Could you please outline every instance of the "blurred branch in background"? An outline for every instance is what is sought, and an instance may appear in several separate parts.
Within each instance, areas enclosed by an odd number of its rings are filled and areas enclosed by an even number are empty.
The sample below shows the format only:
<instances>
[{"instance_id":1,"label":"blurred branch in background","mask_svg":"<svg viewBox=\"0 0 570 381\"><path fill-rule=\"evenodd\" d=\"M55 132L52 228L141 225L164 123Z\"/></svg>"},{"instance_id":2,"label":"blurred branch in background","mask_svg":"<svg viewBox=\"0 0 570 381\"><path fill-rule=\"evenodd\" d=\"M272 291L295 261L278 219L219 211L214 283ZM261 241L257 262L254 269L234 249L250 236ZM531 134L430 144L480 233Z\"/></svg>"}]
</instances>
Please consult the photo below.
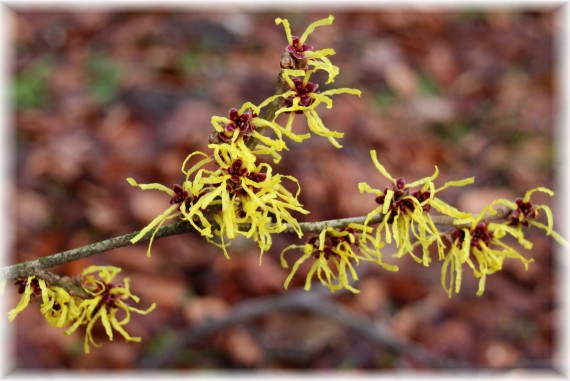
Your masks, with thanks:
<instances>
[{"instance_id":1,"label":"blurred branch in background","mask_svg":"<svg viewBox=\"0 0 570 381\"><path fill-rule=\"evenodd\" d=\"M472 368L470 364L442 356L427 350L413 343L397 337L387 328L370 319L365 318L342 307L340 303L329 300L330 294L329 290L322 287L317 287L312 291L297 290L255 300L245 300L229 311L226 318L218 319L209 319L204 322L176 334L174 339L163 346L158 353L141 358L137 363L138 368L161 368L175 366L185 348L206 337L217 333L232 326L245 323L271 312L289 312L299 310L309 311L314 314L321 315L338 323L356 333L377 346L387 346L397 351L401 355L407 356L426 366L438 368Z\"/></svg>"}]
</instances>

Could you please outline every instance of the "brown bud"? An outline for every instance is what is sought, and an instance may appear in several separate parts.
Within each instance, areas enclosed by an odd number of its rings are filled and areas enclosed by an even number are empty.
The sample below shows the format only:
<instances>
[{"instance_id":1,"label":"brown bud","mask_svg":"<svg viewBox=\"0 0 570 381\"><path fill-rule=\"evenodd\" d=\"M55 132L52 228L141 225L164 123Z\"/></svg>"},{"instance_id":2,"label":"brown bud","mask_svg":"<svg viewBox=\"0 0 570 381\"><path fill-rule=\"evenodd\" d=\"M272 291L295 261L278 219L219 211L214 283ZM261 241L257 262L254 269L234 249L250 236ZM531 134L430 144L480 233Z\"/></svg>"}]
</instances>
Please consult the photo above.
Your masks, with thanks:
<instances>
[{"instance_id":1,"label":"brown bud","mask_svg":"<svg viewBox=\"0 0 570 381\"><path fill-rule=\"evenodd\" d=\"M221 142L219 136L220 135L216 132L215 132L208 134L208 140L209 144L220 144Z\"/></svg>"},{"instance_id":2,"label":"brown bud","mask_svg":"<svg viewBox=\"0 0 570 381\"><path fill-rule=\"evenodd\" d=\"M294 69L295 67L293 59L288 51L285 51L282 55L280 63L281 68L284 69Z\"/></svg>"},{"instance_id":3,"label":"brown bud","mask_svg":"<svg viewBox=\"0 0 570 381\"><path fill-rule=\"evenodd\" d=\"M308 64L308 60L307 58L297 59L293 57L294 63L294 69L301 70L307 70L309 69Z\"/></svg>"}]
</instances>

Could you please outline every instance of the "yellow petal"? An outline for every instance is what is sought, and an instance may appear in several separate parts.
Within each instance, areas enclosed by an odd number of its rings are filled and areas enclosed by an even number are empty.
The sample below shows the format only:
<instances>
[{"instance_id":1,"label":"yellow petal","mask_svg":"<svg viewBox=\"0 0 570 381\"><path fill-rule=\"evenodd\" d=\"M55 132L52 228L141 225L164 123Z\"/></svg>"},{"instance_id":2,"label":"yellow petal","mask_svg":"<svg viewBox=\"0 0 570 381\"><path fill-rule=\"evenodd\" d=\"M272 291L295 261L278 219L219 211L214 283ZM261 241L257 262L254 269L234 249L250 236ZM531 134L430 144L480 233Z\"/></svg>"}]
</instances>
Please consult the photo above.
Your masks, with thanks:
<instances>
[{"instance_id":1,"label":"yellow petal","mask_svg":"<svg viewBox=\"0 0 570 381\"><path fill-rule=\"evenodd\" d=\"M300 38L299 41L300 44L304 44L307 38L317 27L326 25L330 25L334 22L334 17L330 14L327 18L311 23Z\"/></svg>"},{"instance_id":2,"label":"yellow petal","mask_svg":"<svg viewBox=\"0 0 570 381\"><path fill-rule=\"evenodd\" d=\"M170 196L174 196L176 193L171 189L163 185L158 183L142 184L138 184L133 178L129 177L127 180L131 186L136 186L142 189L143 190L158 190L166 193L170 195Z\"/></svg>"},{"instance_id":3,"label":"yellow petal","mask_svg":"<svg viewBox=\"0 0 570 381\"><path fill-rule=\"evenodd\" d=\"M276 25L282 24L284 28L286 35L287 40L289 44L292 44L293 43L292 39L291 30L289 23L290 22L286 19L276 18L275 21Z\"/></svg>"},{"instance_id":4,"label":"yellow petal","mask_svg":"<svg viewBox=\"0 0 570 381\"><path fill-rule=\"evenodd\" d=\"M392 182L396 182L395 181L392 177L387 171L382 164L381 165L377 158L376 152L375 150L371 150L370 152L371 158L375 166L384 177L388 179Z\"/></svg>"},{"instance_id":5,"label":"yellow petal","mask_svg":"<svg viewBox=\"0 0 570 381\"><path fill-rule=\"evenodd\" d=\"M436 188L436 192L439 192L447 188L452 186L454 187L458 187L468 185L474 183L475 179L474 177L469 177L471 178L467 178L459 180L450 181L446 182L443 186L437 189Z\"/></svg>"},{"instance_id":6,"label":"yellow petal","mask_svg":"<svg viewBox=\"0 0 570 381\"><path fill-rule=\"evenodd\" d=\"M552 197L553 195L554 197L554 192L551 190L547 188L543 187L536 187L538 188L534 188L526 192L523 198L523 202L529 202L532 194L537 191L540 192L545 193Z\"/></svg>"},{"instance_id":7,"label":"yellow petal","mask_svg":"<svg viewBox=\"0 0 570 381\"><path fill-rule=\"evenodd\" d=\"M172 205L161 214L153 219L149 224L130 240L133 244L137 242L141 239L151 230L157 225L159 224L170 216L172 212L173 212L178 208L177 204Z\"/></svg>"},{"instance_id":8,"label":"yellow petal","mask_svg":"<svg viewBox=\"0 0 570 381\"><path fill-rule=\"evenodd\" d=\"M101 321L109 338L110 341L114 340L113 339L113 334L107 313L106 307L104 304L100 309L100 313Z\"/></svg>"},{"instance_id":9,"label":"yellow petal","mask_svg":"<svg viewBox=\"0 0 570 381\"><path fill-rule=\"evenodd\" d=\"M32 292L33 291L31 286L32 280L36 277L28 277L26 285L19 302L15 308L8 312L8 316L10 323L14 320L18 314L28 306Z\"/></svg>"}]
</instances>

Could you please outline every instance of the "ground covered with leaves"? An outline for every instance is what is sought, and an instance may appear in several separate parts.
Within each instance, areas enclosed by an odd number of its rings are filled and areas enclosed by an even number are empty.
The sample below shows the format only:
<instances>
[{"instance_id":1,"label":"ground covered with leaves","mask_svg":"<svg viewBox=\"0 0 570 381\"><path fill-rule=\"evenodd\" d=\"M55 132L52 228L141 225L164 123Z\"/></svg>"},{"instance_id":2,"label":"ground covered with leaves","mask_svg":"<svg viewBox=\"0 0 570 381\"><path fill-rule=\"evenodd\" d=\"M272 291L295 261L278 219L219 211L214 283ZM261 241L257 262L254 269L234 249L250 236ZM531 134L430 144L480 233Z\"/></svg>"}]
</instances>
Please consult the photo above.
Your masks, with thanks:
<instances>
[{"instance_id":1,"label":"ground covered with leaves","mask_svg":"<svg viewBox=\"0 0 570 381\"><path fill-rule=\"evenodd\" d=\"M168 206L169 198L160 192L142 192L128 185L126 178L171 184L182 182L180 165L189 152L207 149L211 115L223 115L247 101L258 103L273 94L283 50L287 43L282 28L274 23L276 16L290 19L294 33L330 13L220 10L74 12L29 9L13 12L9 29L14 50L11 65L15 166L13 210L16 240L11 262L30 260L140 229ZM311 213L298 219L309 221L365 215L375 206L373 196L359 194L357 183L364 181L377 188L388 186L368 157L372 148L392 175L412 180L430 175L437 164L442 182L474 176L476 185L446 191L444 201L474 213L496 198L514 199L535 186L554 187L557 158L554 125L557 117L555 39L559 31L554 10L466 11L432 12L334 9L335 23L310 35L313 46L336 49L334 61L342 70L334 86L362 89L362 98L338 95L333 108L320 114L328 128L345 132L340 151L317 136L301 144L291 142L275 171L298 177L302 189L300 200ZM437 368L435 363L413 355L408 347L397 348L317 311L293 307L266 311L204 333L173 352L181 337L212 319L230 319L237 309L253 301L283 297L287 271L279 265L279 252L290 243L302 243L292 234L280 235L259 267L258 247L249 241L235 241L230 250L231 260L194 233L156 240L152 257L147 259L145 243L119 249L52 269L57 274L73 276L90 264L121 266L143 308L156 301L158 308L147 316L133 316L128 331L142 338L142 343L108 342L102 326L93 333L104 346L84 355L82 334L66 335L46 323L36 308L27 308L15 323L13 353L18 369L124 369L152 367L194 369L366 369ZM339 311L344 311L406 343L472 368L551 368L556 355L559 307L556 292L555 253L552 240L540 232L528 236L535 248L524 254L536 260L526 272L519 261L505 261L505 270L488 278L484 296L476 297L477 280L466 273L461 292L450 299L441 287L439 264L426 268L409 259L399 260L400 272L392 273L379 268L366 268L357 284L361 294L324 294ZM303 269L290 285L290 293L304 285ZM536 199L553 207L556 221L561 222L555 207L556 199ZM14 304L18 301L15 289L7 291Z\"/></svg>"}]
</instances>

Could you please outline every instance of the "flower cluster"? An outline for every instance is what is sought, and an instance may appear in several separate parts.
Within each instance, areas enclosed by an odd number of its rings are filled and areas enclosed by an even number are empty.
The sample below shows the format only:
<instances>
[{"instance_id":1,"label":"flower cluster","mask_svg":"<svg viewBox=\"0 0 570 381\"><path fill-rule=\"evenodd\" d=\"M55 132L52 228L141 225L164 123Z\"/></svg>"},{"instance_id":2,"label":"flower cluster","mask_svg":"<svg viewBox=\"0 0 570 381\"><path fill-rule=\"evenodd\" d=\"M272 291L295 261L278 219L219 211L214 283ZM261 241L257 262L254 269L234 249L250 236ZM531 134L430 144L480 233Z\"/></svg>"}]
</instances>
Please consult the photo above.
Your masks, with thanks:
<instances>
[{"instance_id":1,"label":"flower cluster","mask_svg":"<svg viewBox=\"0 0 570 381\"><path fill-rule=\"evenodd\" d=\"M32 301L41 300L40 312L51 325L58 328L67 328L65 333L70 334L76 331L79 327L85 326L84 351L90 353L90 343L96 347L102 346L95 342L92 334L93 328L99 320L102 324L111 342L113 338L113 330L119 333L128 341L140 342L140 337L133 337L128 334L123 327L129 322L131 312L148 315L157 305L153 304L146 310L140 310L129 305L129 298L138 303L139 298L130 292L129 279L125 278L122 284L113 282L114 278L122 269L110 266L90 266L83 271L79 286L88 297L84 298L69 292L65 288L48 284L45 280L34 276L22 279L17 279L14 283L22 297L16 307L9 312L9 320L13 321ZM123 314L122 318L117 315Z\"/></svg>"},{"instance_id":2,"label":"flower cluster","mask_svg":"<svg viewBox=\"0 0 570 381\"><path fill-rule=\"evenodd\" d=\"M259 246L262 254L271 248L273 234L283 232L290 226L301 238L304 232L291 212L308 213L298 201L299 185L295 178L274 173L270 165L258 162L258 155L269 154L277 164L281 158L280 151L288 149L284 137L300 143L311 134L294 132L292 126L297 115L304 115L310 132L326 138L338 149L343 133L326 128L316 108L323 103L328 109L333 106L332 95L344 94L361 95L358 89L341 88L319 91L319 85L310 79L315 72L324 71L328 76L327 84L333 82L340 70L328 58L336 53L331 49L316 49L307 43L308 36L318 27L331 24L335 18L329 17L311 24L300 37L292 34L288 20L276 18L276 24L283 24L288 44L281 62L282 69L281 78L287 90L268 98L257 106L247 101L239 108L231 108L227 116L213 116L211 122L215 131L210 137L212 155L196 152L189 155L182 167L187 180L171 189L159 184L139 184L129 178L130 184L145 189L157 189L169 194L171 206L131 240L135 243L153 230L148 253L157 230L164 222L174 218L186 220L209 241L221 247L228 258L227 245L239 235L253 239ZM293 249L301 249L303 253L295 262L285 282L286 289L304 262L313 261L306 276L305 289L309 289L314 276L333 291L344 288L356 292L349 279L358 280L355 268L361 261L378 263L389 270L397 270L382 261L380 251L386 244L396 244L395 258L408 255L425 266L429 266L435 258L442 263L442 284L449 294L459 291L462 277L462 269L466 264L480 280L479 294L483 292L486 276L500 270L505 258L518 258L526 267L530 262L502 240L507 236L513 237L526 249L531 248L522 231L522 227L533 226L541 228L560 242L565 242L552 228L552 213L548 207L530 203L530 195L536 191L553 195L547 188L536 188L517 201L498 200L477 216L459 210L440 199L439 193L450 187L461 187L474 183L474 177L445 182L441 187L434 184L439 174L437 165L432 175L413 182L393 177L378 160L376 151L371 150L371 159L381 175L390 181L390 186L378 190L363 182L357 184L361 193L374 194L376 205L367 215L362 224L356 224L344 229L324 228L317 237L310 238L304 245L290 245L281 254L282 267L289 268L283 254ZM494 206L508 207L513 213L502 223L487 221L487 217L496 213ZM439 231L435 218L446 218L453 231ZM282 184L284 178L297 184L296 195L289 193ZM548 221L546 225L536 221L540 210L545 212ZM276 120L283 114L289 115L283 126ZM273 131L275 138L262 134L265 129ZM280 105L277 110L261 112L276 104ZM188 169L188 163L200 159ZM214 169L205 169L208 164L214 165Z\"/></svg>"},{"instance_id":3,"label":"flower cluster","mask_svg":"<svg viewBox=\"0 0 570 381\"><path fill-rule=\"evenodd\" d=\"M376 206L367 214L363 224L350 224L347 228L336 229L329 227L324 228L318 237L312 237L303 245L291 245L281 252L282 267L289 268L283 254L293 249L301 249L304 253L295 263L285 283L286 289L302 264L312 259L312 264L306 276L305 290L310 289L312 279L316 276L319 281L333 292L343 288L355 293L359 291L349 282L358 280L355 268L361 260L377 263L389 270L396 271L397 267L388 265L381 260L380 249L393 242L396 247L395 258L408 254L417 262L429 267L432 262L432 247L437 253L438 260L441 264L441 284L449 296L460 291L464 265L471 269L475 278L479 279L478 296L484 292L486 276L501 270L505 258L519 259L526 269L533 260L526 258L505 239L510 236L525 249L531 249L533 244L524 237L523 227L534 226L543 230L564 246L568 246L567 242L553 230L552 212L548 206L532 204L530 196L537 191L553 196L553 192L543 187L532 189L521 198L514 201L497 199L477 215L461 211L439 199L439 193L449 187L459 187L472 184L473 178L446 182L438 188L434 183L439 173L437 167L432 175L409 183L403 178L394 178L377 159L377 152L371 150L371 159L381 175L390 181L391 185L382 190L374 188L364 182L358 184L360 192L374 195ZM547 224L536 221L541 211L547 216ZM452 228L441 232L437 226ZM506 207L508 211L497 209L497 206Z\"/></svg>"},{"instance_id":4,"label":"flower cluster","mask_svg":"<svg viewBox=\"0 0 570 381\"><path fill-rule=\"evenodd\" d=\"M470 215L460 211L436 197L438 193L451 186L463 186L473 183L474 178L470 178L447 182L437 189L434 182L439 173L437 166L433 175L410 183L401 178L394 179L378 161L376 151L370 152L373 163L380 173L392 183L391 188L387 187L383 190L374 189L364 182L358 184L361 193L370 193L376 195L375 201L379 205L368 214L365 222L367 226L371 218L381 213L384 217L375 229L376 240L381 242L383 234L387 243L394 241L398 249L396 256L400 257L406 253L410 254L415 260L428 266L431 261L430 253L428 249L432 244L436 244L440 259L443 258L444 244L430 214L432 208L440 213L458 218L464 218ZM421 246L423 254L421 259L414 254L415 246ZM411 236L416 239L414 243L410 240ZM413 190L416 186L420 189Z\"/></svg>"},{"instance_id":5,"label":"flower cluster","mask_svg":"<svg viewBox=\"0 0 570 381\"><path fill-rule=\"evenodd\" d=\"M447 182L437 189L434 182L438 174L437 166L432 176L408 183L402 178L394 179L379 162L375 151L371 151L371 158L376 167L383 176L391 181L392 186L383 190L375 189L364 183L359 184L360 191L376 195L375 201L378 205L367 216L365 223L367 227L372 219L382 215L381 221L374 228L376 244L380 244L384 238L386 243L394 242L398 250L394 257L400 257L404 254L409 254L418 262L428 267L432 261L430 247L435 244L442 267L441 283L449 295L460 290L464 264L473 270L473 276L480 279L477 295L481 295L484 291L486 276L500 270L506 258L519 259L526 268L533 260L527 259L508 243L502 239L510 235L525 249L531 249L532 245L524 236L523 227L534 226L541 228L563 245L568 245L566 241L552 229L552 212L546 205L533 205L530 200L531 195L538 191L552 196L554 192L542 187L536 188L527 192L523 198L512 201L504 199L496 200L476 216L459 210L444 202L435 195L451 186L463 186L473 183L473 178ZM439 225L447 225L453 228L450 232L440 232L430 213L434 210L447 220ZM496 206L505 206L510 211L505 219L500 217ZM547 226L535 220L543 210L547 217ZM419 246L422 250L422 258L418 257L415 252Z\"/></svg>"},{"instance_id":6,"label":"flower cluster","mask_svg":"<svg viewBox=\"0 0 570 381\"><path fill-rule=\"evenodd\" d=\"M315 110L322 102L330 109L333 104L330 96L343 93L360 95L360 91L346 88L317 91L318 85L309 81L312 74L321 69L329 74L328 84L332 82L340 70L326 57L335 53L331 48L315 51L313 47L305 44L306 39L318 26L332 24L332 16L310 25L300 38L291 36L288 20L277 19L276 23L284 24L289 44L286 49L292 60L303 61L294 65L294 69L282 70L282 80L290 89L270 97L258 105L246 102L239 108L231 108L226 116L212 116L211 123L215 131L211 134L209 148L213 151L210 155L200 152L191 153L182 165L185 181L170 188L158 183L140 184L130 177L127 182L144 190L158 190L167 193L170 198L170 206L152 221L130 241L136 243L152 231L148 252L157 231L165 222L177 218L187 221L210 242L222 248L225 256L229 258L227 247L239 235L250 238L259 245L261 255L272 246L272 235L291 227L301 238L303 234L293 212L304 214L308 213L298 201L300 186L294 177L275 173L269 164L259 162L258 155L270 154L277 164L281 158L280 151L288 149L284 137L298 143L310 137L309 133L296 133L292 131L292 124L296 113L305 114L310 131L328 138L334 146L341 147L335 139L343 137L341 133L328 130ZM295 194L289 192L283 184L284 180L292 182L298 187ZM282 114L290 114L286 124L282 126L276 120ZM261 113L263 109L276 104L282 105L277 111ZM273 131L275 137L271 138L262 134L265 129ZM196 158L201 158L189 168Z\"/></svg>"},{"instance_id":7,"label":"flower cluster","mask_svg":"<svg viewBox=\"0 0 570 381\"><path fill-rule=\"evenodd\" d=\"M512 201L504 199L495 200L476 216L470 216L469 218L455 221L457 225L462 225L451 232L446 238L452 243L446 254L442 268L442 285L449 295L459 292L462 278L462 269L465 264L472 269L474 277L479 278L479 284L477 295L482 295L485 287L486 276L501 270L505 259L512 258L520 260L526 270L533 259L527 259L508 243L504 242L504 237L512 236L523 248L528 250L532 248L532 243L525 238L522 227L535 226L546 231L547 235L552 236L557 242L566 247L570 246L559 234L552 230L552 212L547 205L534 205L530 200L531 195L537 191L545 193L551 196L555 193L545 187L538 187L528 191L523 198ZM509 212L507 216L496 223L490 220L499 213L495 206L506 206ZM537 221L541 210L547 215L547 226Z\"/></svg>"},{"instance_id":8,"label":"flower cluster","mask_svg":"<svg viewBox=\"0 0 570 381\"><path fill-rule=\"evenodd\" d=\"M353 280L358 279L354 266L359 264L360 260L376 263L391 271L397 271L397 267L383 262L381 250L383 243L374 242L369 234L372 229L362 224L351 223L345 228L339 228L325 227L318 236L311 237L304 245L290 245L281 252L281 263L284 268L289 267L283 255L288 251L294 249L302 249L304 254L297 260L285 282L286 289L301 265L309 259L314 258L313 263L306 277L305 288L308 292L311 287L312 278L316 275L320 282L333 292L344 288L356 293L360 292L349 284L348 272Z\"/></svg>"}]
</instances>

